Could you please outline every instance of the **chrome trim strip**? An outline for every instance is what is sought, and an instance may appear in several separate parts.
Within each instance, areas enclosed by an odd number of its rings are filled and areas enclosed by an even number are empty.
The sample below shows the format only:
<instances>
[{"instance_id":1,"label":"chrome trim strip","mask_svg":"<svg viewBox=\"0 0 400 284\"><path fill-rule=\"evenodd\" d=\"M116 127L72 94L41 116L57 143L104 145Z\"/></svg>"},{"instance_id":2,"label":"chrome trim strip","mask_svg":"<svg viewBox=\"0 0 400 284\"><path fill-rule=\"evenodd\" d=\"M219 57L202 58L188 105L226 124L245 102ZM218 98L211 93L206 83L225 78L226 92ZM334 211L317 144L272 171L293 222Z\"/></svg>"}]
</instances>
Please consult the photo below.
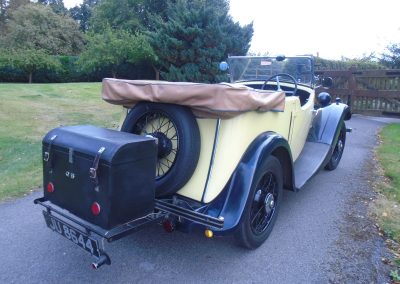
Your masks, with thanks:
<instances>
[{"instance_id":1,"label":"chrome trim strip","mask_svg":"<svg viewBox=\"0 0 400 284\"><path fill-rule=\"evenodd\" d=\"M217 146L218 142L219 133L221 120L219 117L217 120L213 147L211 159L206 181L201 200L201 202L204 202L204 198L207 192L208 187L212 172L215 156Z\"/></svg>"}]
</instances>

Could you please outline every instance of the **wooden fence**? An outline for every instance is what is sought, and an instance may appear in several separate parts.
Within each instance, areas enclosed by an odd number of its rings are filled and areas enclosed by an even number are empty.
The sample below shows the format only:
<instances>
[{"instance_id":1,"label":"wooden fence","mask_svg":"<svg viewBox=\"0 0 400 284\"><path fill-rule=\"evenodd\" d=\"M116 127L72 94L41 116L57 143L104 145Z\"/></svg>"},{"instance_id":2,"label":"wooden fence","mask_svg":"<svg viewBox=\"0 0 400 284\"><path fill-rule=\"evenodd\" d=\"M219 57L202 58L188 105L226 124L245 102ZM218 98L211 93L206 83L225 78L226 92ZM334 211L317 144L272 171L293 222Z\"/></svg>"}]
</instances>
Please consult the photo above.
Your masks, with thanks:
<instances>
[{"instance_id":1,"label":"wooden fence","mask_svg":"<svg viewBox=\"0 0 400 284\"><path fill-rule=\"evenodd\" d=\"M373 115L394 116L400 117L400 69L382 70L358 70L353 67L348 70L324 70L316 71L316 74L323 77L332 77L334 83L333 87L327 91L331 94L333 100L338 97L351 106L353 113L360 113ZM325 89L321 87L317 89L317 94Z\"/></svg>"}]
</instances>

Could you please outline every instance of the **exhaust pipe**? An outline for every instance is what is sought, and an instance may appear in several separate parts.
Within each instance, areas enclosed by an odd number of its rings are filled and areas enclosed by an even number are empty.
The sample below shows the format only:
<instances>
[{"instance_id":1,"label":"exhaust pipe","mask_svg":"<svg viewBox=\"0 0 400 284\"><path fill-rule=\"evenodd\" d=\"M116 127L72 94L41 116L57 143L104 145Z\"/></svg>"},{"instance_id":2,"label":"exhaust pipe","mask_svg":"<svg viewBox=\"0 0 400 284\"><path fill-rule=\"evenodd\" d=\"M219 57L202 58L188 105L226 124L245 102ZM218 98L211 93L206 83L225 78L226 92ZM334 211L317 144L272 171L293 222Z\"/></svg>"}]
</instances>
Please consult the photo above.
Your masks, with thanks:
<instances>
[{"instance_id":1,"label":"exhaust pipe","mask_svg":"<svg viewBox=\"0 0 400 284\"><path fill-rule=\"evenodd\" d=\"M107 254L102 254L96 261L91 264L92 269L96 270L100 267L105 264L110 265L111 263L111 261Z\"/></svg>"}]
</instances>

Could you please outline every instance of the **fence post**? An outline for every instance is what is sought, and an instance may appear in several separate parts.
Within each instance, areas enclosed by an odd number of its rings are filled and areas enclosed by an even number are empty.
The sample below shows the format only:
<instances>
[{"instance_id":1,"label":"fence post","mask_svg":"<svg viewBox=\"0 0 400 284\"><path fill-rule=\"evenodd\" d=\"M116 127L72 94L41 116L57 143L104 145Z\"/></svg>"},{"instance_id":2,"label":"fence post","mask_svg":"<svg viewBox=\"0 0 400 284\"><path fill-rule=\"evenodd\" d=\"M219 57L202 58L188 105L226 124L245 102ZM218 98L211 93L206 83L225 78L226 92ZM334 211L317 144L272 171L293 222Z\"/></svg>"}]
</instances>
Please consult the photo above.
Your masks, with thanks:
<instances>
[{"instance_id":1,"label":"fence post","mask_svg":"<svg viewBox=\"0 0 400 284\"><path fill-rule=\"evenodd\" d=\"M347 73L348 87L349 92L348 94L347 105L349 105L352 110L353 107L353 96L355 96L356 84L355 76L354 76L353 72L355 72L356 68L355 66L351 66L348 71Z\"/></svg>"}]
</instances>

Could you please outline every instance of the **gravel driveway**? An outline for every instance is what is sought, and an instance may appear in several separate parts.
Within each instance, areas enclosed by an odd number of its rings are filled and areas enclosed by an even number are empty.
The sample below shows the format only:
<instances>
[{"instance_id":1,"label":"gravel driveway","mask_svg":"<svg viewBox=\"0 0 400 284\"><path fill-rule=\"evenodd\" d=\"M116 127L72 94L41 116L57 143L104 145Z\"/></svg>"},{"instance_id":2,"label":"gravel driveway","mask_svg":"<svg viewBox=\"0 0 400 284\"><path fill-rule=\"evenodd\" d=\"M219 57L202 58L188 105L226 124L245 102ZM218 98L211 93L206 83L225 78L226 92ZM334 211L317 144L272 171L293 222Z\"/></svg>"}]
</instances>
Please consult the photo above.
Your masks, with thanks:
<instances>
[{"instance_id":1,"label":"gravel driveway","mask_svg":"<svg viewBox=\"0 0 400 284\"><path fill-rule=\"evenodd\" d=\"M367 208L374 196L368 182L371 176L371 153L376 144L376 131L389 121L355 115L347 125L353 128L353 133L348 134L347 144L341 164L333 172L321 171L298 193L285 191L282 209L274 229L266 243L257 250L248 251L235 246L234 240L230 237L207 239L201 235L177 233L167 234L157 224L107 246L113 264L94 271L89 268L92 259L88 254L70 242L46 228L39 206L34 206L32 200L40 196L38 192L17 200L0 204L0 283L150 283L163 282L186 283L208 282L214 283L388 283L388 268L380 260L388 254L373 222L368 216Z\"/></svg>"}]
</instances>

